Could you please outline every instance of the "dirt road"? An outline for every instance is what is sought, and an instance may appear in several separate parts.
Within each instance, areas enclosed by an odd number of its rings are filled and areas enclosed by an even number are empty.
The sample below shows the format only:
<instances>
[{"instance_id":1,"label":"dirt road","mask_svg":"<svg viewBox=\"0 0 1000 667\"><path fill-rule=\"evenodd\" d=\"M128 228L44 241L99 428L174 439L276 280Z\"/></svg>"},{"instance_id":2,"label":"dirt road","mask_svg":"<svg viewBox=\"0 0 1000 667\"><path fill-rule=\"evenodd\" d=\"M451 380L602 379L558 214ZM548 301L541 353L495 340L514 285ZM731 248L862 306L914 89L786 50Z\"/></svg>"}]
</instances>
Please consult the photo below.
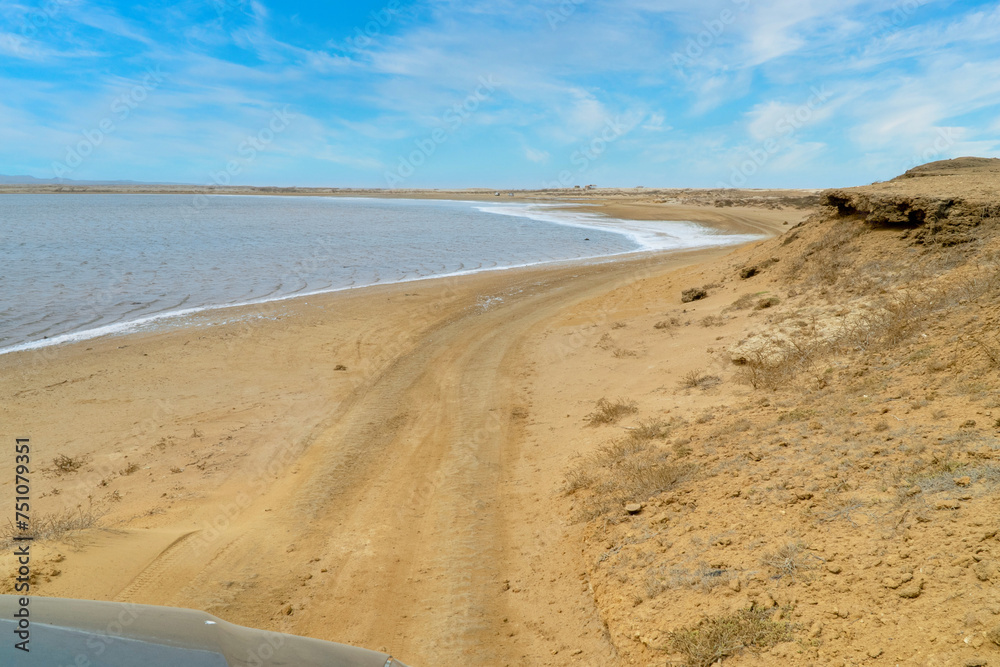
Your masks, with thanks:
<instances>
[{"instance_id":1,"label":"dirt road","mask_svg":"<svg viewBox=\"0 0 1000 667\"><path fill-rule=\"evenodd\" d=\"M530 549L538 534L562 525L563 517L538 513L536 488L511 486L525 464L520 455L522 426L530 417L525 380L528 375L520 345L531 330L568 306L661 268L659 259L575 269L509 283L503 294L467 307L438 324L419 344L361 387L303 437L302 453L284 475L224 515L222 529L185 531L124 588L116 598L135 602L209 608L238 623L271 626L276 608L284 610L278 627L289 632L387 650L415 665L536 664L561 646L572 647L580 664L612 664L614 659L578 578L577 555L561 547L538 575L563 602L559 611L522 602L506 583L527 551L545 550L545 540ZM575 618L551 622L563 609ZM551 482L561 471L549 471L546 481Z\"/></svg>"}]
</instances>

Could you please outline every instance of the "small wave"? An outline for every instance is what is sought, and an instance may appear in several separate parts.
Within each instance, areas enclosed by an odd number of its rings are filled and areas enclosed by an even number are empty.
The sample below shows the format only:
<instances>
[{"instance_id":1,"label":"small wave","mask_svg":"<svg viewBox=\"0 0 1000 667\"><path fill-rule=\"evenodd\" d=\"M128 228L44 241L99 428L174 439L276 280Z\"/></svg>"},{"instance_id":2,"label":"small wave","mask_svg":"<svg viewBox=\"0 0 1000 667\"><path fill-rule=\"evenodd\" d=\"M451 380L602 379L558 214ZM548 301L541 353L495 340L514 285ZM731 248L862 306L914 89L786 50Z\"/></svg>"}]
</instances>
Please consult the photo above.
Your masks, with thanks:
<instances>
[{"instance_id":1,"label":"small wave","mask_svg":"<svg viewBox=\"0 0 1000 667\"><path fill-rule=\"evenodd\" d=\"M482 212L519 217L566 226L603 231L626 236L638 246L635 251L652 251L692 249L736 244L763 238L759 235L735 234L726 234L706 226L686 221L640 221L612 218L589 212L564 210L567 204L533 204L486 205L475 207Z\"/></svg>"}]
</instances>

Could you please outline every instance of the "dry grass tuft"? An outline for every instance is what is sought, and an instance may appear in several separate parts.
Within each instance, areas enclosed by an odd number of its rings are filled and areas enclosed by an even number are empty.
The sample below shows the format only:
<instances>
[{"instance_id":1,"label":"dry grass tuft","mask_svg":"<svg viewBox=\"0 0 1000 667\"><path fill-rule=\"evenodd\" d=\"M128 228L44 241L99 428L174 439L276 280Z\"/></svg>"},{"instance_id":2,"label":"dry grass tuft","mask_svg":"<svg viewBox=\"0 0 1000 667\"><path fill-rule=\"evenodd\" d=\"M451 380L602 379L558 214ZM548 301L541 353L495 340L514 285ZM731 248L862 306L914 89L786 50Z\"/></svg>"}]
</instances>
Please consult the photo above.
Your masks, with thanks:
<instances>
[{"instance_id":1,"label":"dry grass tuft","mask_svg":"<svg viewBox=\"0 0 1000 667\"><path fill-rule=\"evenodd\" d=\"M770 553L765 554L761 559L761 564L775 571L778 577L787 576L794 577L798 574L812 568L814 558L805 553L805 546L799 542L791 542Z\"/></svg>"},{"instance_id":2,"label":"dry grass tuft","mask_svg":"<svg viewBox=\"0 0 1000 667\"><path fill-rule=\"evenodd\" d=\"M668 320L663 320L659 321L654 324L654 329L661 330L667 330L675 328L681 326L681 322L679 318L675 317L672 317Z\"/></svg>"},{"instance_id":3,"label":"dry grass tuft","mask_svg":"<svg viewBox=\"0 0 1000 667\"><path fill-rule=\"evenodd\" d=\"M717 376L704 374L697 370L692 370L684 375L679 382L681 387L687 389L697 389L695 388L706 389L716 386L722 383L722 379Z\"/></svg>"},{"instance_id":4,"label":"dry grass tuft","mask_svg":"<svg viewBox=\"0 0 1000 667\"><path fill-rule=\"evenodd\" d=\"M681 299L682 303L689 303L693 301L701 300L708 297L708 291L704 288L688 288L690 289L683 290Z\"/></svg>"},{"instance_id":5,"label":"dry grass tuft","mask_svg":"<svg viewBox=\"0 0 1000 667\"><path fill-rule=\"evenodd\" d=\"M691 569L683 567L672 567L661 565L646 572L645 591L648 599L654 599L667 590L688 589L696 589L704 593L709 593L716 588L722 585L728 585L736 575L728 571L713 567L701 562L697 567Z\"/></svg>"},{"instance_id":6,"label":"dry grass tuft","mask_svg":"<svg viewBox=\"0 0 1000 667\"><path fill-rule=\"evenodd\" d=\"M971 337L977 349L988 362L990 366L995 368L1000 367L1000 338L994 337L991 339L976 335L971 336Z\"/></svg>"},{"instance_id":7,"label":"dry grass tuft","mask_svg":"<svg viewBox=\"0 0 1000 667\"><path fill-rule=\"evenodd\" d=\"M662 433L665 426L653 424L644 430L634 431L628 437L614 441L602 447L591 456L583 458L566 475L566 492L571 493L582 490L591 492L582 501L579 513L580 520L588 520L619 511L625 503L643 501L674 486L693 470L694 465L672 461L668 451L654 443L655 433Z\"/></svg>"},{"instance_id":8,"label":"dry grass tuft","mask_svg":"<svg viewBox=\"0 0 1000 667\"><path fill-rule=\"evenodd\" d=\"M53 460L53 470L59 474L67 474L75 472L85 465L87 461L86 457L82 456L78 457L72 457L62 454L58 454Z\"/></svg>"},{"instance_id":9,"label":"dry grass tuft","mask_svg":"<svg viewBox=\"0 0 1000 667\"><path fill-rule=\"evenodd\" d=\"M759 300L754 307L755 310L761 310L773 307L780 303L780 299L774 296L770 296Z\"/></svg>"},{"instance_id":10,"label":"dry grass tuft","mask_svg":"<svg viewBox=\"0 0 1000 667\"><path fill-rule=\"evenodd\" d=\"M791 629L789 625L771 620L773 610L758 608L747 608L728 615L705 619L696 625L668 633L667 642L669 650L684 655L686 667L708 667L745 649L765 649L791 639Z\"/></svg>"},{"instance_id":11,"label":"dry grass tuft","mask_svg":"<svg viewBox=\"0 0 1000 667\"><path fill-rule=\"evenodd\" d=\"M140 465L134 462L130 462L127 466L119 471L120 476L128 476L134 473L140 469Z\"/></svg>"},{"instance_id":12,"label":"dry grass tuft","mask_svg":"<svg viewBox=\"0 0 1000 667\"><path fill-rule=\"evenodd\" d=\"M86 529L94 527L104 512L98 511L91 502L85 507L81 505L74 509L69 509L52 513L32 515L31 526L28 532L35 540L58 540L73 531ZM14 537L26 534L11 523L0 532L0 548L5 550L14 546L15 542Z\"/></svg>"},{"instance_id":13,"label":"dry grass tuft","mask_svg":"<svg viewBox=\"0 0 1000 667\"><path fill-rule=\"evenodd\" d=\"M741 296L723 311L738 310L744 310L753 306L759 297L767 292L756 292L754 293L746 293Z\"/></svg>"},{"instance_id":14,"label":"dry grass tuft","mask_svg":"<svg viewBox=\"0 0 1000 667\"><path fill-rule=\"evenodd\" d=\"M609 401L605 398L601 398L596 405L596 409L585 417L588 425L593 426L605 424L612 424L616 422L626 415L634 414L638 412L637 404L633 401L620 398L614 402Z\"/></svg>"},{"instance_id":15,"label":"dry grass tuft","mask_svg":"<svg viewBox=\"0 0 1000 667\"><path fill-rule=\"evenodd\" d=\"M638 426L629 429L629 438L635 440L641 440L663 439L668 436L672 427L671 423L663 420L653 419L645 421L641 421Z\"/></svg>"},{"instance_id":16,"label":"dry grass tuft","mask_svg":"<svg viewBox=\"0 0 1000 667\"><path fill-rule=\"evenodd\" d=\"M765 349L757 349L745 355L734 377L738 383L751 385L754 389L767 389L774 390L781 387L791 380L796 370L794 361L787 356L770 354Z\"/></svg>"}]
</instances>

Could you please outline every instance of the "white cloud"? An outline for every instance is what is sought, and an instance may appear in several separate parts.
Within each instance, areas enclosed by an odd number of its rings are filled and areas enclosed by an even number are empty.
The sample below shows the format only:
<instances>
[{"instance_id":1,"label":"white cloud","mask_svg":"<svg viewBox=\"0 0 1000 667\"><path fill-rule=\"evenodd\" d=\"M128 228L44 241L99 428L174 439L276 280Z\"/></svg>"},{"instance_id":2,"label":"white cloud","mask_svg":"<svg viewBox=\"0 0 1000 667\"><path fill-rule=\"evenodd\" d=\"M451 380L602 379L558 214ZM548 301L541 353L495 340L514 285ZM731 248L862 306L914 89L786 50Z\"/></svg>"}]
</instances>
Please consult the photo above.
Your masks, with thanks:
<instances>
[{"instance_id":1,"label":"white cloud","mask_svg":"<svg viewBox=\"0 0 1000 667\"><path fill-rule=\"evenodd\" d=\"M642 129L651 132L660 132L669 131L673 128L665 124L666 118L664 114L660 113L651 113L642 126Z\"/></svg>"},{"instance_id":2,"label":"white cloud","mask_svg":"<svg viewBox=\"0 0 1000 667\"><path fill-rule=\"evenodd\" d=\"M539 163L544 163L548 162L551 156L548 152L529 147L525 147L525 157L532 162Z\"/></svg>"}]
</instances>

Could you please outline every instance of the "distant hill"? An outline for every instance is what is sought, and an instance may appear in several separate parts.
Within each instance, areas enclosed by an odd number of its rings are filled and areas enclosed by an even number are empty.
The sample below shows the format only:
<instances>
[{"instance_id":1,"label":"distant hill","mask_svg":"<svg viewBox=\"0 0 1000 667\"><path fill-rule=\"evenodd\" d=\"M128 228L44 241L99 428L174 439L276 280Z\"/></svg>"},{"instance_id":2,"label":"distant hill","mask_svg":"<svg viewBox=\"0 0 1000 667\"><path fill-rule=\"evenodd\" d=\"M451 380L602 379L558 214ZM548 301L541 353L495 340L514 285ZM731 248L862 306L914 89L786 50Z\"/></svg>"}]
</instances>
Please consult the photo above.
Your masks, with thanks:
<instances>
[{"instance_id":1,"label":"distant hill","mask_svg":"<svg viewBox=\"0 0 1000 667\"><path fill-rule=\"evenodd\" d=\"M125 180L105 181L82 180L66 179L62 178L42 179L25 175L6 175L0 174L0 185L57 185L61 184L74 185L150 185L154 183Z\"/></svg>"},{"instance_id":2,"label":"distant hill","mask_svg":"<svg viewBox=\"0 0 1000 667\"><path fill-rule=\"evenodd\" d=\"M1000 159L994 158L968 157L961 157L952 159L936 161L917 166L892 180L897 181L913 178L950 175L971 176L994 173L1000 173Z\"/></svg>"}]
</instances>

